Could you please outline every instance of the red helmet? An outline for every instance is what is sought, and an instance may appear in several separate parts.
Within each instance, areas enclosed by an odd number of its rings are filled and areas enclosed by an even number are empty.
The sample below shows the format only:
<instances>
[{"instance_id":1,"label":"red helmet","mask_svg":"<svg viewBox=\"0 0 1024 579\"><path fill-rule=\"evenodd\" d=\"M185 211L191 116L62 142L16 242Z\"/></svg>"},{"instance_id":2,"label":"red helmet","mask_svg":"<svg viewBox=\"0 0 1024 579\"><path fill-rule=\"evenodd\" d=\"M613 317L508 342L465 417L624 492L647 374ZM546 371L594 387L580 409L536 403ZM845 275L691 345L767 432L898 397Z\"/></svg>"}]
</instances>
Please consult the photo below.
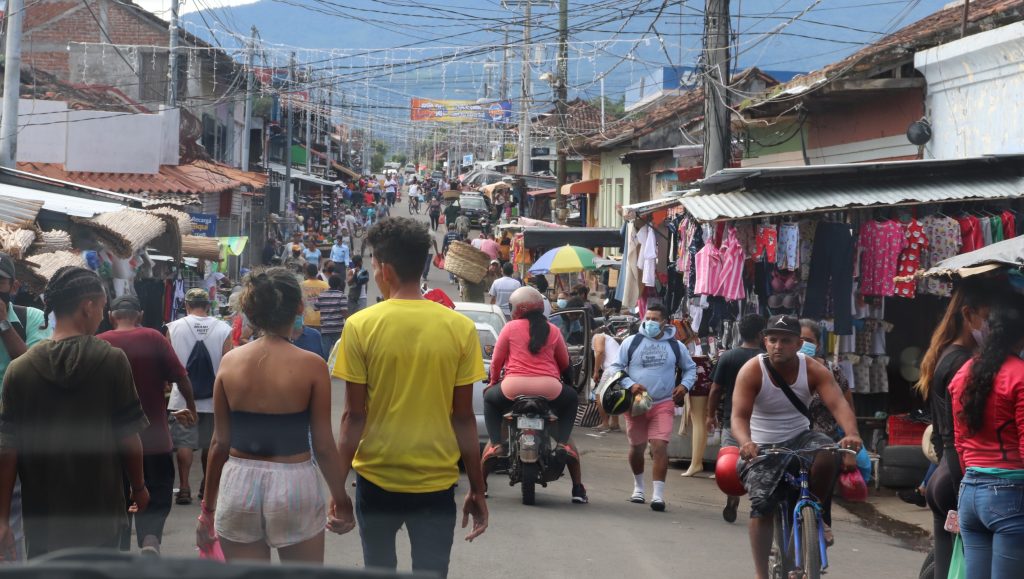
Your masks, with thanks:
<instances>
[{"instance_id":1,"label":"red helmet","mask_svg":"<svg viewBox=\"0 0 1024 579\"><path fill-rule=\"evenodd\" d=\"M509 298L509 303L511 314L513 319L519 319L534 311L538 311L543 312L545 308L543 295L533 287L525 286L514 291Z\"/></svg>"},{"instance_id":2,"label":"red helmet","mask_svg":"<svg viewBox=\"0 0 1024 579\"><path fill-rule=\"evenodd\" d=\"M747 493L743 485L740 478L738 468L738 463L740 459L740 449L735 446L727 446L720 449L718 455L715 468L715 479L718 486L722 492L730 496L741 496Z\"/></svg>"}]
</instances>

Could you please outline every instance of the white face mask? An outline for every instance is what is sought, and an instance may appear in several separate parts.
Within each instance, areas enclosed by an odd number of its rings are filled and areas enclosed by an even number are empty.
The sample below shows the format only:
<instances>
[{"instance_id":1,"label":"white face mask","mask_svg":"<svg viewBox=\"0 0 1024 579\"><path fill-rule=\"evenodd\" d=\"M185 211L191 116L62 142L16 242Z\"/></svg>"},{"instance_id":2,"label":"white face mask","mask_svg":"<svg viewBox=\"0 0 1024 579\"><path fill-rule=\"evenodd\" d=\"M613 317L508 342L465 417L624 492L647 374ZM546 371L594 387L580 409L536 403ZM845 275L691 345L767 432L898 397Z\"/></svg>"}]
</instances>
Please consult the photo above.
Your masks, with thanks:
<instances>
[{"instance_id":1,"label":"white face mask","mask_svg":"<svg viewBox=\"0 0 1024 579\"><path fill-rule=\"evenodd\" d=\"M982 347L990 332L989 326L987 320L983 321L981 327L977 329L972 329L971 332L972 336L976 343L978 348Z\"/></svg>"}]
</instances>

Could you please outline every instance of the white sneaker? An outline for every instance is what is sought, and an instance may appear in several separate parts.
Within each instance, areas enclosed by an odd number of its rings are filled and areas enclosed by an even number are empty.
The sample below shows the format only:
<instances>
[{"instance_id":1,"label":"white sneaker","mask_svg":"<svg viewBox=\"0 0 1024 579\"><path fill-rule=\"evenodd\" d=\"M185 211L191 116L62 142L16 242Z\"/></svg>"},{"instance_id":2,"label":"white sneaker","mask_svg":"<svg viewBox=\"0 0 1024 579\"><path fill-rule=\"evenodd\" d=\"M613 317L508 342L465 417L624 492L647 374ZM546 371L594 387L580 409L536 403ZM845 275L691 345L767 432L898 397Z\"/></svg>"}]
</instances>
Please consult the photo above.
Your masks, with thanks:
<instances>
[{"instance_id":1,"label":"white sneaker","mask_svg":"<svg viewBox=\"0 0 1024 579\"><path fill-rule=\"evenodd\" d=\"M635 490L628 500L632 503L639 504L644 504L646 501L644 492L641 490Z\"/></svg>"}]
</instances>

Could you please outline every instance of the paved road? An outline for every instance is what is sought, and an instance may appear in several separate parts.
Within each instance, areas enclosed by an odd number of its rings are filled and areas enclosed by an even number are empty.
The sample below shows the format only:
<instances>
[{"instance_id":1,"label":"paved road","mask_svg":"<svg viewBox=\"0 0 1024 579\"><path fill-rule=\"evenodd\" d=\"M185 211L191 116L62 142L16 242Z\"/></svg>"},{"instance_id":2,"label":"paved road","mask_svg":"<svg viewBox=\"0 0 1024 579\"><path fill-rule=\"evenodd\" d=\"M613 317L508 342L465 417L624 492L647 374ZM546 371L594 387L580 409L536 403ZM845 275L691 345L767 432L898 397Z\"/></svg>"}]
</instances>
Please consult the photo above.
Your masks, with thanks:
<instances>
[{"instance_id":1,"label":"paved road","mask_svg":"<svg viewBox=\"0 0 1024 579\"><path fill-rule=\"evenodd\" d=\"M668 511L655 514L647 505L634 505L625 501L632 489L632 478L626 465L626 438L617 432L598 437L588 430L576 433L585 468L585 480L592 503L578 506L570 503L570 485L567 478L538 491L536 507L520 505L519 487L509 488L498 474L491 478L491 525L486 534L472 544L464 542L458 532L452 558L452 577L596 578L628 576L642 578L709 576L731 578L752 576L744 512L735 524L725 523L720 516L724 499L710 478L681 479L679 469L670 470L666 496ZM829 551L833 566L827 577L859 579L868 576L915 579L923 554L905 548L898 540L860 526L855 517L836 508L835 519L836 545ZM194 528L199 506L174 507L164 540L165 555L194 556ZM327 535L327 564L351 567L362 566L359 538L355 532L345 536ZM333 413L337 426L343 403L344 384L336 380ZM408 544L401 532L399 537L400 569L408 569ZM431 287L451 288L442 272L431 273ZM192 487L198 489L198 468L194 469ZM464 479L460 484L463 493L467 486Z\"/></svg>"}]
</instances>

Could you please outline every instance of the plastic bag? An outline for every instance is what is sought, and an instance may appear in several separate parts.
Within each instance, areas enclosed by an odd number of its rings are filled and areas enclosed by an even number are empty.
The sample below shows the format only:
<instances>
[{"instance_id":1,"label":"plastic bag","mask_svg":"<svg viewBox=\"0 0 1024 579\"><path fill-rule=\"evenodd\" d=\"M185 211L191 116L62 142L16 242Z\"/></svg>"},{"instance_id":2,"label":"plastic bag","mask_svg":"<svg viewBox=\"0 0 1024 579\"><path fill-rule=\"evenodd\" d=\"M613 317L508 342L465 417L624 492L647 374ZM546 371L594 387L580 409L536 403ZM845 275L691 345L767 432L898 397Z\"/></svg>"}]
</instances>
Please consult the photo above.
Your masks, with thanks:
<instances>
[{"instance_id":1,"label":"plastic bag","mask_svg":"<svg viewBox=\"0 0 1024 579\"><path fill-rule=\"evenodd\" d=\"M209 560L220 562L226 562L224 554L218 538L206 547L199 547L199 558Z\"/></svg>"},{"instance_id":2,"label":"plastic bag","mask_svg":"<svg viewBox=\"0 0 1024 579\"><path fill-rule=\"evenodd\" d=\"M961 535L957 534L954 541L951 559L949 568L948 579L966 579L967 576L966 569L963 544Z\"/></svg>"},{"instance_id":3,"label":"plastic bag","mask_svg":"<svg viewBox=\"0 0 1024 579\"><path fill-rule=\"evenodd\" d=\"M840 490L843 498L849 501L860 502L867 500L868 494L868 489L863 477L859 470L854 469L840 474L839 479Z\"/></svg>"}]
</instances>

